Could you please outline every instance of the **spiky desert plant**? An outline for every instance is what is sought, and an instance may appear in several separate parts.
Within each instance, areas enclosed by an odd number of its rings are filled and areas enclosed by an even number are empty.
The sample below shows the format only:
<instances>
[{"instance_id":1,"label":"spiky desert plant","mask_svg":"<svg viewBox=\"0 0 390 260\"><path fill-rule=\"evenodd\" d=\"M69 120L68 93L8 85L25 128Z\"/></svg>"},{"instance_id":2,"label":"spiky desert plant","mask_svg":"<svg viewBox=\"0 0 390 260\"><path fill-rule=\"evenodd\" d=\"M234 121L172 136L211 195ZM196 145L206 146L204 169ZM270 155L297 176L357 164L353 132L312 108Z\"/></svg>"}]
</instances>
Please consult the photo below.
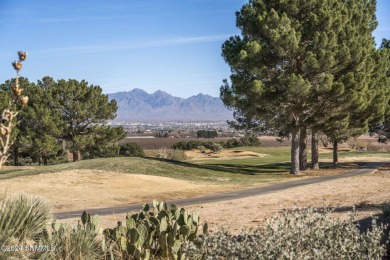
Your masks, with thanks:
<instances>
[{"instance_id":1,"label":"spiky desert plant","mask_svg":"<svg viewBox=\"0 0 390 260\"><path fill-rule=\"evenodd\" d=\"M100 233L98 225L93 225L89 218L85 223L83 219L83 225L79 225L76 227L72 227L67 224L60 223L58 220L53 223L51 232L46 233L45 237L39 241L39 244L46 245L51 245L52 249L41 252L35 256L41 259L56 259L60 260L65 259L104 259L104 254L102 250L102 242L99 233ZM92 219L96 220L97 216Z\"/></svg>"},{"instance_id":2,"label":"spiky desert plant","mask_svg":"<svg viewBox=\"0 0 390 260\"><path fill-rule=\"evenodd\" d=\"M20 194L20 195L8 197L0 201L0 244L2 247L13 246L22 246L26 244L34 244L34 240L38 237L50 222L52 217L48 204L41 198L24 194ZM0 259L30 259L30 252L23 250L2 250L0 253Z\"/></svg>"},{"instance_id":3,"label":"spiky desert plant","mask_svg":"<svg viewBox=\"0 0 390 260\"><path fill-rule=\"evenodd\" d=\"M0 169L9 157L9 149L13 142L11 134L13 130L17 123L17 116L21 108L27 105L28 101L28 96L22 96L23 90L20 86L19 81L19 72L22 67L22 63L27 57L27 52L18 51L19 61L14 61L12 64L17 73L15 81L10 87L11 92L11 96L8 108L4 109L2 113L2 119L0 125Z\"/></svg>"},{"instance_id":4,"label":"spiky desert plant","mask_svg":"<svg viewBox=\"0 0 390 260\"><path fill-rule=\"evenodd\" d=\"M25 194L18 194L20 195L11 196L5 199L0 206L0 244L7 244L7 242L16 240L20 242L30 240L40 233L50 224L52 217L50 206L48 204L43 198Z\"/></svg>"},{"instance_id":5,"label":"spiky desert plant","mask_svg":"<svg viewBox=\"0 0 390 260\"><path fill-rule=\"evenodd\" d=\"M178 208L175 204L168 205L164 202L153 201L153 206L151 207L147 204L143 205L142 210L137 213L128 213L126 217L126 223L118 222L118 225L112 229L106 229L103 231L105 243L103 243L103 249L106 253L106 256L112 259L187 259L191 259L186 256L185 248L188 243L196 241L199 238L197 229L201 226L198 212L195 211L191 213L183 208ZM208 233L208 227L206 223L202 225L204 234Z\"/></svg>"}]
</instances>

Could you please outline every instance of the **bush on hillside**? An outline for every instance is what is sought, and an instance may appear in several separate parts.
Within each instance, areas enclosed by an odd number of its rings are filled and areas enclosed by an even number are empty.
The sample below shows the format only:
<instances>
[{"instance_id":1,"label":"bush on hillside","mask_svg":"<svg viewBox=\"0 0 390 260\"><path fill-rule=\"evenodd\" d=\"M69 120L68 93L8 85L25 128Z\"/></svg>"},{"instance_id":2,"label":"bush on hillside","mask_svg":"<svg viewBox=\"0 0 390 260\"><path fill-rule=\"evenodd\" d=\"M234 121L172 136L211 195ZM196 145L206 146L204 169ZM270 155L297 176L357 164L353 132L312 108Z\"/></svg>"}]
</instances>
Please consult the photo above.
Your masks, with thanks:
<instances>
[{"instance_id":1,"label":"bush on hillside","mask_svg":"<svg viewBox=\"0 0 390 260\"><path fill-rule=\"evenodd\" d=\"M230 139L226 140L228 141L222 143L223 148L227 149L232 148L241 147L242 145L242 143L238 140L234 138Z\"/></svg>"},{"instance_id":2,"label":"bush on hillside","mask_svg":"<svg viewBox=\"0 0 390 260\"><path fill-rule=\"evenodd\" d=\"M144 157L145 155L145 154L142 148L139 144L130 142L122 145L120 145L119 155L121 156L132 157Z\"/></svg>"},{"instance_id":3,"label":"bush on hillside","mask_svg":"<svg viewBox=\"0 0 390 260\"><path fill-rule=\"evenodd\" d=\"M203 146L207 149L211 149L212 143L213 142L195 141L192 140L188 141L182 141L175 143L172 147L172 149L187 150L197 149L199 146Z\"/></svg>"},{"instance_id":4,"label":"bush on hillside","mask_svg":"<svg viewBox=\"0 0 390 260\"><path fill-rule=\"evenodd\" d=\"M187 158L187 156L183 150L175 149L171 151L168 154L168 159L179 161L186 160Z\"/></svg>"},{"instance_id":5,"label":"bush on hillside","mask_svg":"<svg viewBox=\"0 0 390 260\"><path fill-rule=\"evenodd\" d=\"M201 153L205 153L206 151L206 150L205 146L201 145L202 146L198 146L197 148Z\"/></svg>"},{"instance_id":6,"label":"bush on hillside","mask_svg":"<svg viewBox=\"0 0 390 260\"><path fill-rule=\"evenodd\" d=\"M179 161L186 160L187 158L187 156L183 150L177 149L170 150L164 149L160 149L157 154L156 157L166 159Z\"/></svg>"},{"instance_id":7,"label":"bush on hillside","mask_svg":"<svg viewBox=\"0 0 390 260\"><path fill-rule=\"evenodd\" d=\"M212 143L211 149L213 153L219 153L221 152L223 148L221 144L219 143Z\"/></svg>"}]
</instances>

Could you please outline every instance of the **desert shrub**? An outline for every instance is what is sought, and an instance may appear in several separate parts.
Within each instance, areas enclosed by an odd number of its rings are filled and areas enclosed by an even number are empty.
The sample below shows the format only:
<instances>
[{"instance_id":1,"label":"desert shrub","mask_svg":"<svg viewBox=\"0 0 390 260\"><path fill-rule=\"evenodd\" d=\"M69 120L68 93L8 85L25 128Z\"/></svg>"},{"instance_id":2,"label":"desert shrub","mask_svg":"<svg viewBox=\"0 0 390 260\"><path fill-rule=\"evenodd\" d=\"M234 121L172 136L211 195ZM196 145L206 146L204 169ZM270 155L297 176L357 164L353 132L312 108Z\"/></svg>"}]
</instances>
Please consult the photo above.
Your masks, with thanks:
<instances>
[{"instance_id":1,"label":"desert shrub","mask_svg":"<svg viewBox=\"0 0 390 260\"><path fill-rule=\"evenodd\" d=\"M153 209L146 203L140 212L133 214L127 214L125 224L119 222L115 228L104 230L104 248L107 256L115 257L115 259L147 259L151 258L178 259L187 259L184 250L187 244L198 239L199 216L197 212L193 212L192 214L183 208L179 209L175 204L168 207L166 203L153 201ZM204 225L204 232L207 232L207 225Z\"/></svg>"},{"instance_id":2,"label":"desert shrub","mask_svg":"<svg viewBox=\"0 0 390 260\"><path fill-rule=\"evenodd\" d=\"M231 139L230 139L225 142L224 142L220 144L224 147L223 148L229 149L230 148L234 148L242 146L242 143L238 140L233 138Z\"/></svg>"},{"instance_id":3,"label":"desert shrub","mask_svg":"<svg viewBox=\"0 0 390 260\"><path fill-rule=\"evenodd\" d=\"M198 146L197 148L201 153L205 153L206 151L206 150L205 146L201 145L202 146Z\"/></svg>"},{"instance_id":4,"label":"desert shrub","mask_svg":"<svg viewBox=\"0 0 390 260\"><path fill-rule=\"evenodd\" d=\"M196 148L202 145L202 142L200 141L195 141L192 140L188 141L182 141L175 143L172 147L172 149L187 150L195 149Z\"/></svg>"},{"instance_id":5,"label":"desert shrub","mask_svg":"<svg viewBox=\"0 0 390 260\"><path fill-rule=\"evenodd\" d=\"M321 213L312 208L300 210L295 210L291 212L286 211L277 215L266 223L265 227L245 232L238 236L233 236L224 231L220 231L214 235L205 238L196 247L194 243L188 250L188 255L191 255L191 259L379 259L386 254L386 246L380 242L384 232L384 226L378 226L374 220L371 230L364 233L360 233L359 229L353 222L353 213L348 221L342 221L331 218L329 210L325 210L325 212Z\"/></svg>"},{"instance_id":6,"label":"desert shrub","mask_svg":"<svg viewBox=\"0 0 390 260\"><path fill-rule=\"evenodd\" d=\"M145 155L145 154L142 148L139 144L135 143L128 143L120 145L119 155L123 156L132 157L144 157Z\"/></svg>"},{"instance_id":7,"label":"desert shrub","mask_svg":"<svg viewBox=\"0 0 390 260\"><path fill-rule=\"evenodd\" d=\"M168 153L167 149L163 148L165 149L160 149L157 153L155 157L159 158L168 159Z\"/></svg>"},{"instance_id":8,"label":"desert shrub","mask_svg":"<svg viewBox=\"0 0 390 260\"><path fill-rule=\"evenodd\" d=\"M187 158L187 156L183 150L175 149L173 150L172 150L168 152L168 156L167 159L169 159L179 161L186 160Z\"/></svg>"},{"instance_id":9,"label":"desert shrub","mask_svg":"<svg viewBox=\"0 0 390 260\"><path fill-rule=\"evenodd\" d=\"M157 152L156 157L159 158L174 160L179 161L188 159L187 158L187 156L183 150L177 149L169 150L165 149L161 149Z\"/></svg>"},{"instance_id":10,"label":"desert shrub","mask_svg":"<svg viewBox=\"0 0 390 260\"><path fill-rule=\"evenodd\" d=\"M212 152L215 153L219 153L221 152L223 148L221 144L219 143L212 143L211 148Z\"/></svg>"},{"instance_id":11,"label":"desert shrub","mask_svg":"<svg viewBox=\"0 0 390 260\"><path fill-rule=\"evenodd\" d=\"M175 143L172 147L172 149L186 150L190 150L198 148L199 146L203 146L207 149L211 149L213 143L211 142L197 141L191 140L189 141L182 141Z\"/></svg>"}]
</instances>

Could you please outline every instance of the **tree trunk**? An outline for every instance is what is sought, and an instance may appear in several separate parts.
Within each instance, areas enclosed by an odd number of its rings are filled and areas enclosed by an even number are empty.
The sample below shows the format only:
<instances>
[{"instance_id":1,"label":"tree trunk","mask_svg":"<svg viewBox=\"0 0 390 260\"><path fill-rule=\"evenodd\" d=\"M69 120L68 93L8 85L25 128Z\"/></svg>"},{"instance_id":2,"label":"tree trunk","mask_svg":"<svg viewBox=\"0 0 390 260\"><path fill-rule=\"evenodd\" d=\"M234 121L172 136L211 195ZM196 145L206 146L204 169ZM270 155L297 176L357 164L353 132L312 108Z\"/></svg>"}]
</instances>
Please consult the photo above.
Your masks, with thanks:
<instances>
[{"instance_id":1,"label":"tree trunk","mask_svg":"<svg viewBox=\"0 0 390 260\"><path fill-rule=\"evenodd\" d=\"M44 165L48 166L46 165L48 165L48 161L46 157L43 158Z\"/></svg>"},{"instance_id":2,"label":"tree trunk","mask_svg":"<svg viewBox=\"0 0 390 260\"><path fill-rule=\"evenodd\" d=\"M19 154L18 147L19 146L15 145L13 151L14 149L14 165L17 166L19 165Z\"/></svg>"},{"instance_id":3,"label":"tree trunk","mask_svg":"<svg viewBox=\"0 0 390 260\"><path fill-rule=\"evenodd\" d=\"M41 157L39 155L38 159L38 163L40 167L42 162L41 161Z\"/></svg>"},{"instance_id":4,"label":"tree trunk","mask_svg":"<svg viewBox=\"0 0 390 260\"><path fill-rule=\"evenodd\" d=\"M311 147L311 168L317 170L319 169L319 160L318 143L319 143L318 136L315 131L312 132Z\"/></svg>"},{"instance_id":5,"label":"tree trunk","mask_svg":"<svg viewBox=\"0 0 390 260\"><path fill-rule=\"evenodd\" d=\"M307 127L303 127L300 129L299 146L299 161L300 169L301 171L305 171L307 168Z\"/></svg>"},{"instance_id":6,"label":"tree trunk","mask_svg":"<svg viewBox=\"0 0 390 260\"><path fill-rule=\"evenodd\" d=\"M333 165L336 166L338 165L338 143L336 139L334 142L333 140Z\"/></svg>"},{"instance_id":7,"label":"tree trunk","mask_svg":"<svg viewBox=\"0 0 390 260\"><path fill-rule=\"evenodd\" d=\"M298 175L300 174L299 159L299 128L293 128L291 134L292 134L291 153L291 168L290 173L293 174Z\"/></svg>"},{"instance_id":8,"label":"tree trunk","mask_svg":"<svg viewBox=\"0 0 390 260\"><path fill-rule=\"evenodd\" d=\"M73 152L72 151L73 158L73 162L79 161L79 152L77 151Z\"/></svg>"}]
</instances>

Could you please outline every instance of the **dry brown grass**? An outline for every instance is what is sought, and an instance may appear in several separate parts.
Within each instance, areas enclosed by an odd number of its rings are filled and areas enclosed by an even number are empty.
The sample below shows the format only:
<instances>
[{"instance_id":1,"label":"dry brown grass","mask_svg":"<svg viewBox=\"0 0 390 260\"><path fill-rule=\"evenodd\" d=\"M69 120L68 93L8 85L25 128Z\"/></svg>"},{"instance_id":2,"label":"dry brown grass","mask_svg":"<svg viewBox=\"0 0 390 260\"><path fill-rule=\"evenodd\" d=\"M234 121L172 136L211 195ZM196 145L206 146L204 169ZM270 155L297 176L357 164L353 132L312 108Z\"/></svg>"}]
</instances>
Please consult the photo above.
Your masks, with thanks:
<instances>
[{"instance_id":1,"label":"dry brown grass","mask_svg":"<svg viewBox=\"0 0 390 260\"><path fill-rule=\"evenodd\" d=\"M187 181L164 177L136 174L129 174L97 170L69 170L61 172L31 176L23 176L5 180L0 180L0 194L16 194L22 191L27 193L41 196L49 200L52 204L54 211L82 210L83 209L124 205L134 203L139 203L156 199L162 200L186 198L196 196L231 190L241 187L237 185L225 185L197 184Z\"/></svg>"}]
</instances>

